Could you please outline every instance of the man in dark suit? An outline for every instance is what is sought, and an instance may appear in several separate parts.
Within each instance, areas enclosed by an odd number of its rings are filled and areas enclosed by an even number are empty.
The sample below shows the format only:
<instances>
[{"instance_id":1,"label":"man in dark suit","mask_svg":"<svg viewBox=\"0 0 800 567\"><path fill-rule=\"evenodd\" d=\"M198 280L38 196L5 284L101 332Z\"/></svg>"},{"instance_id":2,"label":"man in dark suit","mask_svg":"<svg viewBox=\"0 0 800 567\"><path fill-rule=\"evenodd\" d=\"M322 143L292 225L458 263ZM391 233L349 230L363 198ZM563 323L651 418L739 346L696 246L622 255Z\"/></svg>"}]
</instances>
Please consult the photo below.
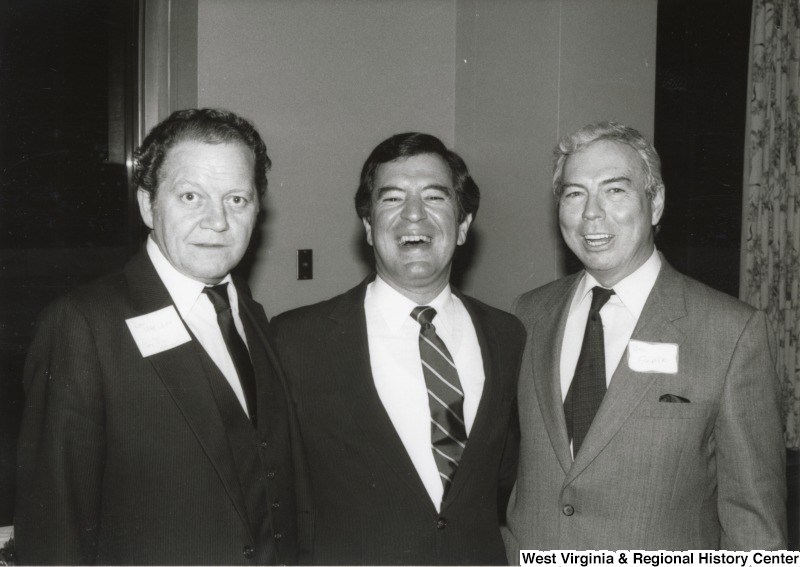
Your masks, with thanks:
<instances>
[{"instance_id":1,"label":"man in dark suit","mask_svg":"<svg viewBox=\"0 0 800 567\"><path fill-rule=\"evenodd\" d=\"M118 273L76 290L46 310L29 353L24 380L26 403L19 443L19 467L15 533L20 564L260 564L295 562L296 532L290 417L284 382L270 341L264 309L252 299L245 283L229 275L246 251L267 185L268 158L265 145L252 124L230 112L206 109L177 111L151 131L135 154L134 175L142 218L151 231L145 247Z\"/></svg>"},{"instance_id":2,"label":"man in dark suit","mask_svg":"<svg viewBox=\"0 0 800 567\"><path fill-rule=\"evenodd\" d=\"M458 292L448 284L455 248L464 243L479 203L479 192L463 161L433 136L417 133L396 134L376 147L364 164L355 204L374 252L377 272L347 293L321 303L287 312L274 319L279 353L299 418L311 481L314 531L312 560L317 564L502 564L506 560L498 522L498 503L510 481L516 454L514 415L516 379L525 335L517 319Z\"/></svg>"},{"instance_id":3,"label":"man in dark suit","mask_svg":"<svg viewBox=\"0 0 800 567\"><path fill-rule=\"evenodd\" d=\"M617 123L602 122L588 126L563 139L557 147L554 186L562 235L585 269L520 296L514 309L529 331L519 384L521 443L518 480L509 505L507 542L510 562L519 563L519 549L612 549L678 550L699 549L786 549L786 492L781 411L781 387L774 368L767 319L762 312L676 272L654 248L654 231L664 210L665 194L657 152L637 131Z\"/></svg>"}]
</instances>

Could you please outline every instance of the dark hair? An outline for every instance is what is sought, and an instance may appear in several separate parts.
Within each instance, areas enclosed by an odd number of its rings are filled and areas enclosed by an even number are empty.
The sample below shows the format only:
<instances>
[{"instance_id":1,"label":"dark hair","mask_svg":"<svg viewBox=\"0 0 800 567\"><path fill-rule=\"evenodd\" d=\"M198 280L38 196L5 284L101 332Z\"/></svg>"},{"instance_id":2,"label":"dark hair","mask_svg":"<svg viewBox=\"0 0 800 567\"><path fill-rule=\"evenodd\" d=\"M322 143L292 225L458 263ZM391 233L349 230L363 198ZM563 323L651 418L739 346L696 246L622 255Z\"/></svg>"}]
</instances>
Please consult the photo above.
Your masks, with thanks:
<instances>
[{"instance_id":1,"label":"dark hair","mask_svg":"<svg viewBox=\"0 0 800 567\"><path fill-rule=\"evenodd\" d=\"M562 138L554 149L554 161L553 190L556 197L560 198L563 188L563 171L565 162L569 156L583 149L597 141L606 140L628 145L638 153L642 161L645 177L645 191L649 198L653 199L659 190L664 191L664 185L661 173L661 163L658 154L652 144L637 130L619 123L610 121L603 121L590 124L571 134Z\"/></svg>"},{"instance_id":2,"label":"dark hair","mask_svg":"<svg viewBox=\"0 0 800 567\"><path fill-rule=\"evenodd\" d=\"M363 165L358 188L355 197L355 205L358 216L363 219L369 219L371 215L375 174L380 165L397 160L425 154L437 155L447 164L451 172L454 189L459 211L459 222L463 221L468 214L476 215L480 200L480 191L470 174L466 165L460 156L446 147L439 139L432 135L416 132L392 135L375 147Z\"/></svg>"},{"instance_id":3,"label":"dark hair","mask_svg":"<svg viewBox=\"0 0 800 567\"><path fill-rule=\"evenodd\" d=\"M229 111L218 109L204 108L174 111L170 116L152 128L133 156L133 183L138 187L147 191L154 196L159 183L159 178L164 161L170 149L183 141L194 141L211 144L240 143L252 151L255 159L254 174L255 186L260 198L267 190L267 172L271 165L264 142L255 128L250 122Z\"/></svg>"}]
</instances>

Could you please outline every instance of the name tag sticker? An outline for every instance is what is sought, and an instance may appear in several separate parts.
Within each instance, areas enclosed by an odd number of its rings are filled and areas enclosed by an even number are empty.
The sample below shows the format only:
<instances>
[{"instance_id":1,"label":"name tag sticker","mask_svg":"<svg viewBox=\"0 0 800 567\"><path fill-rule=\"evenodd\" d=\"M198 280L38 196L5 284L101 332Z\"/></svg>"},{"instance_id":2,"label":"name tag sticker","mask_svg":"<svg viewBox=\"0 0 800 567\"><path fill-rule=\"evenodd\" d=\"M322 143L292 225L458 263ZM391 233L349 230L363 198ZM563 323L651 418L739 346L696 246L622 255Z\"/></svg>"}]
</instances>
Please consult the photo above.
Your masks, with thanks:
<instances>
[{"instance_id":1,"label":"name tag sticker","mask_svg":"<svg viewBox=\"0 0 800 567\"><path fill-rule=\"evenodd\" d=\"M176 347L180 345L192 341L190 336L174 307L170 306L151 313L125 320L143 357L147 357Z\"/></svg>"},{"instance_id":2,"label":"name tag sticker","mask_svg":"<svg viewBox=\"0 0 800 567\"><path fill-rule=\"evenodd\" d=\"M643 373L654 373L677 374L678 370L678 345L671 343L658 343L630 340L628 344L628 365L631 370Z\"/></svg>"}]
</instances>

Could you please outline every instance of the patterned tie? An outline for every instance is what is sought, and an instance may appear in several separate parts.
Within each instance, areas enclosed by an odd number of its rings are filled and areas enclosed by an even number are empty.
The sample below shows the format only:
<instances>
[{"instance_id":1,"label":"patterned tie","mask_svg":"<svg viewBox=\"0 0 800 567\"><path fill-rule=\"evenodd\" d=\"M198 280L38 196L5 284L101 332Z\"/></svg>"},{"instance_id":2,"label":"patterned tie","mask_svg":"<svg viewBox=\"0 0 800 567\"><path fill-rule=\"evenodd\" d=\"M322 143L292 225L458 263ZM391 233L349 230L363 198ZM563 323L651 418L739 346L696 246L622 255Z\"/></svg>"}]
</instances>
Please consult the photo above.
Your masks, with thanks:
<instances>
[{"instance_id":1,"label":"patterned tie","mask_svg":"<svg viewBox=\"0 0 800 567\"><path fill-rule=\"evenodd\" d=\"M463 414L463 406L464 394L453 359L445 345L436 333L435 328L431 323L436 314L436 310L428 306L417 306L410 315L421 325L419 344L423 373L425 378L431 415L431 435L432 451L444 487L443 500L452 482L467 440Z\"/></svg>"},{"instance_id":2,"label":"patterned tie","mask_svg":"<svg viewBox=\"0 0 800 567\"><path fill-rule=\"evenodd\" d=\"M573 442L573 454L577 455L581 445L590 427L606 391L606 381L603 326L600 310L615 291L597 286L592 289L592 300L581 350L573 379L564 402L564 409L569 437Z\"/></svg>"},{"instance_id":3,"label":"patterned tie","mask_svg":"<svg viewBox=\"0 0 800 567\"><path fill-rule=\"evenodd\" d=\"M227 291L227 283L204 288L203 292L208 296L217 314L217 319L223 338L240 380L245 397L249 417L255 426L256 422L256 386L254 372L247 348L235 325Z\"/></svg>"}]
</instances>

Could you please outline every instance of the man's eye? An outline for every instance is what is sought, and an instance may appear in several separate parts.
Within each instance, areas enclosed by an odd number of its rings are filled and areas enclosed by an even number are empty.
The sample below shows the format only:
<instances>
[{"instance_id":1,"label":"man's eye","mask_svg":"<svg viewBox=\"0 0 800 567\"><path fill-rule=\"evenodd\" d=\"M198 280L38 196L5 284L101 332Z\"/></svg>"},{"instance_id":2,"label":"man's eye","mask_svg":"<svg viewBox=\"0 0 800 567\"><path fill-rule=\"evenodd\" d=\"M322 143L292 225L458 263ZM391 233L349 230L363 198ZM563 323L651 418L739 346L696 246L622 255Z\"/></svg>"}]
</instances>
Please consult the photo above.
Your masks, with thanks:
<instances>
[{"instance_id":1,"label":"man's eye","mask_svg":"<svg viewBox=\"0 0 800 567\"><path fill-rule=\"evenodd\" d=\"M244 206L248 203L247 199L241 196L235 196L231 197L231 203L236 206Z\"/></svg>"},{"instance_id":2,"label":"man's eye","mask_svg":"<svg viewBox=\"0 0 800 567\"><path fill-rule=\"evenodd\" d=\"M426 201L431 201L436 202L445 201L449 200L450 196L448 192L441 190L430 190L423 194Z\"/></svg>"},{"instance_id":3,"label":"man's eye","mask_svg":"<svg viewBox=\"0 0 800 567\"><path fill-rule=\"evenodd\" d=\"M189 203L193 202L197 200L197 195L194 193L185 193L181 195L181 199L185 202Z\"/></svg>"}]
</instances>

